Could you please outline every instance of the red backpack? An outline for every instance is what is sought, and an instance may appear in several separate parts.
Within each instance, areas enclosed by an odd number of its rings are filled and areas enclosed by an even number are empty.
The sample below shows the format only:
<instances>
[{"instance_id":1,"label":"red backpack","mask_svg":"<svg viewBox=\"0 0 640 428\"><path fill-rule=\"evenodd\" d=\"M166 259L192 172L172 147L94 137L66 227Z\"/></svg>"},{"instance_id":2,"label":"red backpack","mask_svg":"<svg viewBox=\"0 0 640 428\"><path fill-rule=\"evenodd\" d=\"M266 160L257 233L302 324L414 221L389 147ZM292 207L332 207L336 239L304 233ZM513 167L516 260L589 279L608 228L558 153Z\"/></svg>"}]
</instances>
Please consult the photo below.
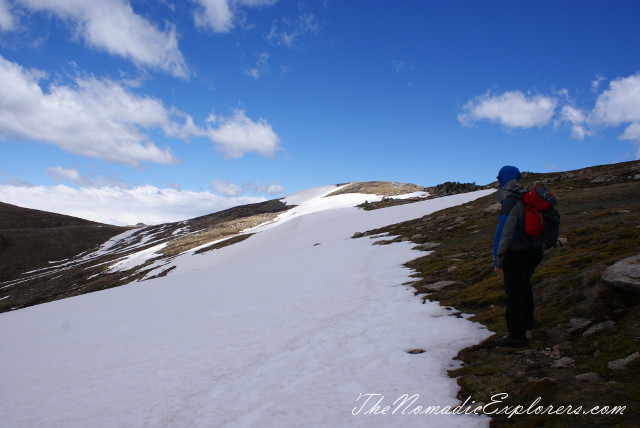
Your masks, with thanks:
<instances>
[{"instance_id":1,"label":"red backpack","mask_svg":"<svg viewBox=\"0 0 640 428\"><path fill-rule=\"evenodd\" d=\"M560 217L555 207L556 201L556 197L543 186L537 186L523 196L523 201L525 205L524 224L524 233L531 237L538 237L536 240L537 246L546 249L555 246L558 239Z\"/></svg>"}]
</instances>

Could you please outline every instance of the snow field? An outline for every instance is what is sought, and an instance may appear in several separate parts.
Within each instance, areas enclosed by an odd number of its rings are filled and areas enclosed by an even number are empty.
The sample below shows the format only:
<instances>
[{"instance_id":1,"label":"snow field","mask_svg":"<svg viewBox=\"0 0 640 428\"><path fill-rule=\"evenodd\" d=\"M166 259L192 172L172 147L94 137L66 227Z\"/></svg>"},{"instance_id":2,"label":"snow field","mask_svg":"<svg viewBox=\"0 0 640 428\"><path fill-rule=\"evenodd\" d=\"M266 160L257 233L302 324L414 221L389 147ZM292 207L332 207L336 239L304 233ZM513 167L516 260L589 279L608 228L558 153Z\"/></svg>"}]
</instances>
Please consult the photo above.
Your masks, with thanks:
<instances>
[{"instance_id":1,"label":"snow field","mask_svg":"<svg viewBox=\"0 0 640 428\"><path fill-rule=\"evenodd\" d=\"M169 276L6 313L0 316L0 376L3 380L0 398L3 426L96 427L186 426L199 427L326 427L489 426L487 417L450 415L352 414L360 394L381 393L389 406L403 394L420 394L419 405L456 406L457 383L445 371L456 363L451 358L462 348L486 338L490 333L480 325L450 315L435 302L422 303L409 286L411 271L401 265L419 255L408 242L376 247L371 239L350 239L354 233L418 217L448 206L457 205L488 194L484 191L367 212L352 207L367 194L320 198L334 187L296 195L301 205L277 221L252 231L257 233L241 243L199 255L183 254L172 261L177 267ZM405 351L418 348L427 350L414 356Z\"/></svg>"}]
</instances>

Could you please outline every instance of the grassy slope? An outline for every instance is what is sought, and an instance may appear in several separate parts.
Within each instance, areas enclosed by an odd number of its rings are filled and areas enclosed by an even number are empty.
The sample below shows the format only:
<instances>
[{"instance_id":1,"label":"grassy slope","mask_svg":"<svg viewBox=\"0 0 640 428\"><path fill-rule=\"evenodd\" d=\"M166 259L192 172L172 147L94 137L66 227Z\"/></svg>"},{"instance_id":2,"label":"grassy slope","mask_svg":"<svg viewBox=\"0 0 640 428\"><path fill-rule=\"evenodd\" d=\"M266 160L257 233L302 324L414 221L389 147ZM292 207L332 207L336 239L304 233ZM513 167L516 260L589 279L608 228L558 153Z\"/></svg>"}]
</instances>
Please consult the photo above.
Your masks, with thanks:
<instances>
[{"instance_id":1,"label":"grassy slope","mask_svg":"<svg viewBox=\"0 0 640 428\"><path fill-rule=\"evenodd\" d=\"M23 208L0 202L0 281L6 281L16 277L24 272L47 266L48 261L66 259L94 247L126 229L121 227L106 225L70 216Z\"/></svg>"},{"instance_id":2,"label":"grassy slope","mask_svg":"<svg viewBox=\"0 0 640 428\"><path fill-rule=\"evenodd\" d=\"M606 365L610 361L626 357L640 349L640 296L612 289L600 281L606 267L623 258L640 253L640 181L632 178L640 172L637 161L621 164L600 166L565 174L523 174L523 184L530 187L535 180L551 179L547 186L558 197L561 216L561 236L569 240L564 247L548 250L532 279L534 289L538 329L532 331L528 349L506 349L495 347L493 337L478 345L461 351L458 357L465 365L450 373L461 386L459 397L463 400L470 396L477 402L488 403L491 396L499 392L508 393L510 405L528 405L539 396L543 405L582 407L626 405L623 416L531 415L493 417L492 426L626 426L640 426L640 359L635 360L622 370L611 370ZM433 253L407 264L416 270L416 293L428 293L426 298L439 301L443 305L474 315L472 319L482 323L499 335L505 335L503 280L492 271L492 242L497 220L496 201L489 196L460 207L451 208L422 218L366 233L366 235L384 232L421 244L431 242L440 243ZM584 334L588 327L612 320L610 327L592 334ZM578 318L588 319L591 324L571 331L569 321ZM434 292L428 285L439 281L457 281L453 285ZM592 183L593 179L604 175L617 177L602 183ZM592 373L586 381L575 377L586 373ZM563 362L567 367L552 367Z\"/></svg>"}]
</instances>

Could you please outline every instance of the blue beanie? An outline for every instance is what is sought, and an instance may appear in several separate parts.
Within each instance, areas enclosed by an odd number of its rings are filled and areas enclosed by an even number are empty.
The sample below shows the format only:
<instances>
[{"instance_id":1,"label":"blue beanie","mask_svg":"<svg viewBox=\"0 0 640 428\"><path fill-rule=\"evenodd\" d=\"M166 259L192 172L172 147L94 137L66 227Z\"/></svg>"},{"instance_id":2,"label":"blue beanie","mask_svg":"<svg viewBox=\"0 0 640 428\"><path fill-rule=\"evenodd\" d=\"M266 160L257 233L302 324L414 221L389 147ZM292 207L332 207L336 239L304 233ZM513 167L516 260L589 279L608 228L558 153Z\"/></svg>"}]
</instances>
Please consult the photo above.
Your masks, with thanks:
<instances>
[{"instance_id":1,"label":"blue beanie","mask_svg":"<svg viewBox=\"0 0 640 428\"><path fill-rule=\"evenodd\" d=\"M497 177L500 184L500 189L508 182L514 179L518 181L520 180L520 172L518 168L514 166L507 165L501 168Z\"/></svg>"}]
</instances>

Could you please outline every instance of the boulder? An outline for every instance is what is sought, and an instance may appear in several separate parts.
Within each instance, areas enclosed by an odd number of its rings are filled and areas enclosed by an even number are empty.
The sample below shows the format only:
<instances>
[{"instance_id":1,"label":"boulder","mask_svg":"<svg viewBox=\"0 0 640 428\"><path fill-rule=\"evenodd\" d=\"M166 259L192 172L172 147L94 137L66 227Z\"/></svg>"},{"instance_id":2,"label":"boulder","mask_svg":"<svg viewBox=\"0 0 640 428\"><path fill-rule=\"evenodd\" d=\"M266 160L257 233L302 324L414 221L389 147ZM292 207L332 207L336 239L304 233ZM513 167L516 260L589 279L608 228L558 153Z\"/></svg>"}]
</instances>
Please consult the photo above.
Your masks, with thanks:
<instances>
[{"instance_id":1,"label":"boulder","mask_svg":"<svg viewBox=\"0 0 640 428\"><path fill-rule=\"evenodd\" d=\"M615 288L631 292L640 294L640 255L633 256L623 259L608 267L602 277L603 282Z\"/></svg>"},{"instance_id":2,"label":"boulder","mask_svg":"<svg viewBox=\"0 0 640 428\"><path fill-rule=\"evenodd\" d=\"M589 327L592 323L592 321L588 319L582 318L572 318L569 322L569 326L568 331L572 333L579 330Z\"/></svg>"},{"instance_id":3,"label":"boulder","mask_svg":"<svg viewBox=\"0 0 640 428\"><path fill-rule=\"evenodd\" d=\"M609 369L616 370L620 370L626 368L627 364L632 361L638 358L640 358L640 352L636 352L624 358L612 361L610 361L607 365Z\"/></svg>"},{"instance_id":4,"label":"boulder","mask_svg":"<svg viewBox=\"0 0 640 428\"><path fill-rule=\"evenodd\" d=\"M615 326L615 322L610 320L593 325L583 333L583 336L587 336L603 330L612 330Z\"/></svg>"},{"instance_id":5,"label":"boulder","mask_svg":"<svg viewBox=\"0 0 640 428\"><path fill-rule=\"evenodd\" d=\"M574 366L575 360L569 357L563 357L557 360L556 360L551 364L551 368L565 368Z\"/></svg>"}]
</instances>

